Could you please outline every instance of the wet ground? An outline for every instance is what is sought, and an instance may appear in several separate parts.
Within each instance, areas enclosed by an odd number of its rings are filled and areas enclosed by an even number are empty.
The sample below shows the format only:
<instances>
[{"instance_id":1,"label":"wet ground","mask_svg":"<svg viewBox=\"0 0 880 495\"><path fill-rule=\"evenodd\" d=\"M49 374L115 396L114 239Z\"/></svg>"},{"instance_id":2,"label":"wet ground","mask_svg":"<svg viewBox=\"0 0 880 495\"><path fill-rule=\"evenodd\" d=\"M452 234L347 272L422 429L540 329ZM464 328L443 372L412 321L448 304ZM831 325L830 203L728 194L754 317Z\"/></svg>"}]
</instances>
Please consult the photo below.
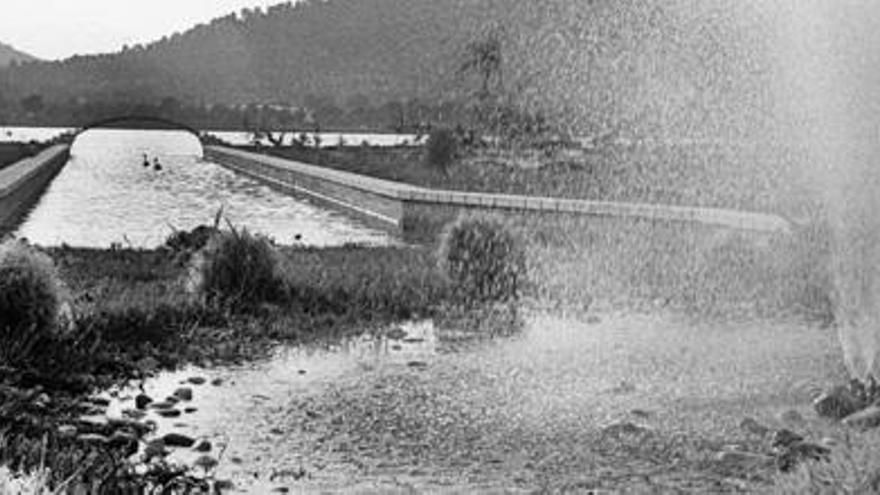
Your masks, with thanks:
<instances>
[{"instance_id":1,"label":"wet ground","mask_svg":"<svg viewBox=\"0 0 880 495\"><path fill-rule=\"evenodd\" d=\"M610 313L570 318L536 313L522 316L525 328L509 336L475 338L462 324L417 322L390 329L386 338L366 337L332 345L281 349L269 360L244 366L186 370L164 374L143 384L143 391L158 400L182 386L193 388L193 400L179 403L177 409L196 408L175 418L159 418L154 410L147 415L158 422L158 433L178 432L213 443L211 455L221 460L214 476L232 480L237 491L473 492L518 492L595 489L713 491L742 489L745 482L720 475L709 466L713 452L743 435L738 425L747 415L773 425L782 412L794 409L808 417L811 393L843 376L834 331L794 322L700 322L676 315L654 316ZM203 453L178 448L171 458L192 464ZM133 406L130 398L116 404L115 410ZM204 384L181 383L192 377L205 378ZM137 390L125 390L118 395L133 397Z\"/></svg>"}]
</instances>

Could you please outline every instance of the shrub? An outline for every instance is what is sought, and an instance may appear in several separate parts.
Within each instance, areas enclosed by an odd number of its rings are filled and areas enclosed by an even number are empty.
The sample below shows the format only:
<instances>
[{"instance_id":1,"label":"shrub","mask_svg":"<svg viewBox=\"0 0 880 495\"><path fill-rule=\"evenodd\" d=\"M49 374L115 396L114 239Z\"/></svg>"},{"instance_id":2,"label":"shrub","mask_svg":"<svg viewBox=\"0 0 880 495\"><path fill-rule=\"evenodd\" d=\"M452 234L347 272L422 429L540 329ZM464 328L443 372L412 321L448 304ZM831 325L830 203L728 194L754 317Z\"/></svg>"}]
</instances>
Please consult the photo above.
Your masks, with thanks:
<instances>
[{"instance_id":1,"label":"shrub","mask_svg":"<svg viewBox=\"0 0 880 495\"><path fill-rule=\"evenodd\" d=\"M209 304L216 304L235 310L247 310L254 309L262 303L276 300L280 295L283 285L278 274L279 259L275 248L267 238L249 233L246 229L233 230L213 236L193 262L190 284L192 290L204 297Z\"/></svg>"},{"instance_id":2,"label":"shrub","mask_svg":"<svg viewBox=\"0 0 880 495\"><path fill-rule=\"evenodd\" d=\"M431 132L426 143L426 150L425 161L427 166L445 172L454 160L457 152L457 142L453 133L449 129L441 128Z\"/></svg>"},{"instance_id":3,"label":"shrub","mask_svg":"<svg viewBox=\"0 0 880 495\"><path fill-rule=\"evenodd\" d=\"M777 474L772 492L783 494L823 494L827 493L848 494L879 493L880 489L880 470L876 461L880 455L880 435L875 431L867 432L848 432L832 450L829 462L803 462L794 472Z\"/></svg>"},{"instance_id":4,"label":"shrub","mask_svg":"<svg viewBox=\"0 0 880 495\"><path fill-rule=\"evenodd\" d=\"M59 278L53 262L48 256L37 251L24 243L15 240L0 244L0 341L7 343L24 335L34 336L49 335L55 325L59 310L60 298Z\"/></svg>"},{"instance_id":5,"label":"shrub","mask_svg":"<svg viewBox=\"0 0 880 495\"><path fill-rule=\"evenodd\" d=\"M218 231L216 227L212 227L205 225L200 225L190 231L176 231L169 236L165 241L164 246L173 252L177 253L189 251L196 251L203 248L208 242L211 237Z\"/></svg>"},{"instance_id":6,"label":"shrub","mask_svg":"<svg viewBox=\"0 0 880 495\"><path fill-rule=\"evenodd\" d=\"M519 297L525 278L525 255L520 241L514 233L497 219L486 217L461 218L447 227L441 237L438 254L441 270L450 280L456 293L467 306L496 301L504 302L514 300Z\"/></svg>"}]
</instances>

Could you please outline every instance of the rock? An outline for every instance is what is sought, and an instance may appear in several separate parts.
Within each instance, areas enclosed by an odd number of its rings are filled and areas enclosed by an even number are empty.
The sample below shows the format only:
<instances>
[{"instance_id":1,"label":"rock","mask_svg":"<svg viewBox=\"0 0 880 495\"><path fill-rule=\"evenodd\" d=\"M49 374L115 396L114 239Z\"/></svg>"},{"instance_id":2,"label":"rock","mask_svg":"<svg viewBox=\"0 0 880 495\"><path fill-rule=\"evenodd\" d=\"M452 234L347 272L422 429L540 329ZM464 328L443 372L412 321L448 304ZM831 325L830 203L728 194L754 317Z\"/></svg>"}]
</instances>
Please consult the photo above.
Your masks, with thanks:
<instances>
[{"instance_id":1,"label":"rock","mask_svg":"<svg viewBox=\"0 0 880 495\"><path fill-rule=\"evenodd\" d=\"M163 402L175 405L181 401L181 399L173 395L166 397Z\"/></svg>"},{"instance_id":2,"label":"rock","mask_svg":"<svg viewBox=\"0 0 880 495\"><path fill-rule=\"evenodd\" d=\"M648 418L652 416L652 412L642 409L634 409L629 412L634 416L642 418Z\"/></svg>"},{"instance_id":3,"label":"rock","mask_svg":"<svg viewBox=\"0 0 880 495\"><path fill-rule=\"evenodd\" d=\"M181 411L176 409L161 409L156 411L156 414L164 418L172 418L181 416Z\"/></svg>"},{"instance_id":4,"label":"rock","mask_svg":"<svg viewBox=\"0 0 880 495\"><path fill-rule=\"evenodd\" d=\"M868 429L880 426L880 406L876 405L872 405L862 410L854 413L848 416L843 419L843 424L851 427Z\"/></svg>"},{"instance_id":5,"label":"rock","mask_svg":"<svg viewBox=\"0 0 880 495\"><path fill-rule=\"evenodd\" d=\"M195 413L198 409L199 408L193 407L188 407L184 409L184 413L189 414Z\"/></svg>"},{"instance_id":6,"label":"rock","mask_svg":"<svg viewBox=\"0 0 880 495\"><path fill-rule=\"evenodd\" d=\"M643 437L653 435L653 430L646 426L640 425L630 422L619 422L607 426L602 429L602 438L611 437L618 439L625 437Z\"/></svg>"},{"instance_id":7,"label":"rock","mask_svg":"<svg viewBox=\"0 0 880 495\"><path fill-rule=\"evenodd\" d=\"M58 427L58 434L63 437L70 438L75 437L78 431L76 427L72 425L62 425Z\"/></svg>"},{"instance_id":8,"label":"rock","mask_svg":"<svg viewBox=\"0 0 880 495\"><path fill-rule=\"evenodd\" d=\"M628 394L632 393L636 391L636 385L630 382L623 380L616 386L610 389L609 392L613 394Z\"/></svg>"},{"instance_id":9,"label":"rock","mask_svg":"<svg viewBox=\"0 0 880 495\"><path fill-rule=\"evenodd\" d=\"M139 436L147 433L152 430L149 425L127 418L114 418L109 420L109 425L118 431L123 430L132 432Z\"/></svg>"},{"instance_id":10,"label":"rock","mask_svg":"<svg viewBox=\"0 0 880 495\"><path fill-rule=\"evenodd\" d=\"M51 403L51 399L48 394L44 393L40 393L33 401L33 405L39 408L46 408Z\"/></svg>"},{"instance_id":11,"label":"rock","mask_svg":"<svg viewBox=\"0 0 880 495\"><path fill-rule=\"evenodd\" d=\"M211 385L214 386L221 386L223 383L224 382L222 378L216 378L211 381Z\"/></svg>"},{"instance_id":12,"label":"rock","mask_svg":"<svg viewBox=\"0 0 880 495\"><path fill-rule=\"evenodd\" d=\"M186 401L191 401L193 398L193 392L191 388L187 387L181 387L174 391L173 396L181 400Z\"/></svg>"},{"instance_id":13,"label":"rock","mask_svg":"<svg viewBox=\"0 0 880 495\"><path fill-rule=\"evenodd\" d=\"M830 458L830 449L824 446L816 444L804 442L798 442L791 445L779 454L776 458L776 466L782 472L789 472L796 468L799 464L805 461L828 461Z\"/></svg>"},{"instance_id":14,"label":"rock","mask_svg":"<svg viewBox=\"0 0 880 495\"><path fill-rule=\"evenodd\" d=\"M125 409L121 412L123 416L136 420L141 419L147 414L143 410L135 409Z\"/></svg>"},{"instance_id":15,"label":"rock","mask_svg":"<svg viewBox=\"0 0 880 495\"><path fill-rule=\"evenodd\" d=\"M215 489L221 492L229 491L234 488L234 483L230 480L215 480Z\"/></svg>"},{"instance_id":16,"label":"rock","mask_svg":"<svg viewBox=\"0 0 880 495\"><path fill-rule=\"evenodd\" d=\"M89 432L103 432L109 425L109 421L105 415L89 415L87 416L81 416L78 420L79 426L83 429Z\"/></svg>"},{"instance_id":17,"label":"rock","mask_svg":"<svg viewBox=\"0 0 880 495\"><path fill-rule=\"evenodd\" d=\"M777 431L773 434L772 443L773 448L779 450L784 450L795 444L802 442L805 438L787 429L782 429Z\"/></svg>"},{"instance_id":18,"label":"rock","mask_svg":"<svg viewBox=\"0 0 880 495\"><path fill-rule=\"evenodd\" d=\"M155 359L151 357L145 357L137 362L136 365L142 372L148 373L153 372L158 370L161 364Z\"/></svg>"},{"instance_id":19,"label":"rock","mask_svg":"<svg viewBox=\"0 0 880 495\"><path fill-rule=\"evenodd\" d=\"M110 405L110 400L102 397L98 397L94 396L87 399L85 399L89 402L98 406L106 408Z\"/></svg>"},{"instance_id":20,"label":"rock","mask_svg":"<svg viewBox=\"0 0 880 495\"><path fill-rule=\"evenodd\" d=\"M147 461L155 457L164 457L169 454L162 439L156 439L147 443L147 444L144 450L144 456Z\"/></svg>"},{"instance_id":21,"label":"rock","mask_svg":"<svg viewBox=\"0 0 880 495\"><path fill-rule=\"evenodd\" d=\"M280 486L275 488L271 491L274 493L289 493L290 491L291 490L287 487L283 486Z\"/></svg>"},{"instance_id":22,"label":"rock","mask_svg":"<svg viewBox=\"0 0 880 495\"><path fill-rule=\"evenodd\" d=\"M300 375L304 375L308 372L307 371L303 369L299 369L301 370L298 370L298 374Z\"/></svg>"},{"instance_id":23,"label":"rock","mask_svg":"<svg viewBox=\"0 0 880 495\"><path fill-rule=\"evenodd\" d=\"M97 445L105 446L109 444L109 439L105 436L100 434L92 433L84 433L77 436L77 440L81 442L90 444Z\"/></svg>"},{"instance_id":24,"label":"rock","mask_svg":"<svg viewBox=\"0 0 880 495\"><path fill-rule=\"evenodd\" d=\"M109 440L109 445L111 448L123 450L124 457L128 457L137 453L138 447L138 440L136 436L129 433L117 431L119 432L114 433Z\"/></svg>"},{"instance_id":25,"label":"rock","mask_svg":"<svg viewBox=\"0 0 880 495\"><path fill-rule=\"evenodd\" d=\"M194 461L194 466L202 468L206 472L216 467L219 463L216 459L212 457L207 455L203 455L198 458Z\"/></svg>"},{"instance_id":26,"label":"rock","mask_svg":"<svg viewBox=\"0 0 880 495\"><path fill-rule=\"evenodd\" d=\"M428 367L427 363L423 361L411 361L407 363L408 368L409 367L419 369L423 369Z\"/></svg>"},{"instance_id":27,"label":"rock","mask_svg":"<svg viewBox=\"0 0 880 495\"><path fill-rule=\"evenodd\" d=\"M813 405L815 410L820 417L838 420L848 417L860 410L865 406L864 402L847 387L843 386L838 386L822 394L814 401Z\"/></svg>"},{"instance_id":28,"label":"rock","mask_svg":"<svg viewBox=\"0 0 880 495\"><path fill-rule=\"evenodd\" d=\"M164 410L173 408L176 402L172 402L164 401L163 402L159 402L151 404L150 407L153 409L160 410Z\"/></svg>"},{"instance_id":29,"label":"rock","mask_svg":"<svg viewBox=\"0 0 880 495\"><path fill-rule=\"evenodd\" d=\"M408 335L406 331L399 327L397 327L386 333L387 338L393 340L401 340L405 339Z\"/></svg>"},{"instance_id":30,"label":"rock","mask_svg":"<svg viewBox=\"0 0 880 495\"><path fill-rule=\"evenodd\" d=\"M169 433L161 437L167 447L177 447L188 448L192 447L195 443L194 439L188 436L182 434L176 433Z\"/></svg>"},{"instance_id":31,"label":"rock","mask_svg":"<svg viewBox=\"0 0 880 495\"><path fill-rule=\"evenodd\" d=\"M840 441L839 440L832 437L823 437L820 441L820 445L821 445L827 448L831 449L840 445Z\"/></svg>"},{"instance_id":32,"label":"rock","mask_svg":"<svg viewBox=\"0 0 880 495\"><path fill-rule=\"evenodd\" d=\"M716 454L716 461L722 464L726 467L740 469L748 471L763 467L772 466L775 460L772 456L736 450L726 450Z\"/></svg>"},{"instance_id":33,"label":"rock","mask_svg":"<svg viewBox=\"0 0 880 495\"><path fill-rule=\"evenodd\" d=\"M206 440L200 440L193 448L193 450L204 453L212 451L212 445L210 441Z\"/></svg>"},{"instance_id":34,"label":"rock","mask_svg":"<svg viewBox=\"0 0 880 495\"><path fill-rule=\"evenodd\" d=\"M135 407L141 410L145 409L149 404L153 402L152 398L145 394L140 394L135 397Z\"/></svg>"},{"instance_id":35,"label":"rock","mask_svg":"<svg viewBox=\"0 0 880 495\"><path fill-rule=\"evenodd\" d=\"M740 424L740 428L745 431L752 434L759 436L766 436L770 432L770 428L763 425L753 418L747 416Z\"/></svg>"},{"instance_id":36,"label":"rock","mask_svg":"<svg viewBox=\"0 0 880 495\"><path fill-rule=\"evenodd\" d=\"M206 378L199 376L188 377L187 382L194 385L202 385L207 382Z\"/></svg>"}]
</instances>

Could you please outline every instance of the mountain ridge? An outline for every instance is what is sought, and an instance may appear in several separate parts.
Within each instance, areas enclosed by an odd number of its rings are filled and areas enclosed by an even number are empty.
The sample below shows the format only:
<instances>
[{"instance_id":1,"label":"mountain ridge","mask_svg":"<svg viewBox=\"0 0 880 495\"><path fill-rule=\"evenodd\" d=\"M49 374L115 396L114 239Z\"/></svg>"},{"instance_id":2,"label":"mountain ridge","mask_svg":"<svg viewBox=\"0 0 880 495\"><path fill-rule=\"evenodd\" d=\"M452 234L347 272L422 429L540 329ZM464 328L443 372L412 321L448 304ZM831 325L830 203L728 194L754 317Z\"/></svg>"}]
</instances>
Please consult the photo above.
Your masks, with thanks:
<instances>
[{"instance_id":1,"label":"mountain ridge","mask_svg":"<svg viewBox=\"0 0 880 495\"><path fill-rule=\"evenodd\" d=\"M0 41L0 68L6 67L15 62L21 63L22 62L39 61L39 58L19 50L10 45Z\"/></svg>"}]
</instances>

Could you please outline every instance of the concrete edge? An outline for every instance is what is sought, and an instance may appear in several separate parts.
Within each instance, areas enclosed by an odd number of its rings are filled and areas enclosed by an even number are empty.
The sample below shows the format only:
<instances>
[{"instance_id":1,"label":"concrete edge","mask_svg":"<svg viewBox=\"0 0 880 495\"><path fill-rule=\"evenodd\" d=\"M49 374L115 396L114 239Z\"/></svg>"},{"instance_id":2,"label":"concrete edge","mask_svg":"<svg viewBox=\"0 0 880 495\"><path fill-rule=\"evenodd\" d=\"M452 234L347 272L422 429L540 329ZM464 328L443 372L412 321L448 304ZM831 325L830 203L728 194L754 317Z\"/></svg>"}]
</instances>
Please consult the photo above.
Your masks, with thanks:
<instances>
[{"instance_id":1,"label":"concrete edge","mask_svg":"<svg viewBox=\"0 0 880 495\"><path fill-rule=\"evenodd\" d=\"M416 202L440 205L476 207L492 209L523 210L536 212L561 213L590 216L613 217L684 223L694 223L711 226L771 233L791 233L793 226L789 221L776 215L715 208L585 200L430 189L366 176L270 156L219 146L205 146L206 156L208 152L245 159L311 176L403 202ZM380 214L327 196L328 201L344 204L346 208L360 210L369 215L385 217ZM311 194L315 192L302 190Z\"/></svg>"},{"instance_id":2,"label":"concrete edge","mask_svg":"<svg viewBox=\"0 0 880 495\"><path fill-rule=\"evenodd\" d=\"M20 185L27 182L35 175L39 173L42 166L48 162L56 159L58 155L69 152L69 146L65 144L58 144L50 147L31 157L22 159L0 170L0 197L7 196L17 189Z\"/></svg>"}]
</instances>

